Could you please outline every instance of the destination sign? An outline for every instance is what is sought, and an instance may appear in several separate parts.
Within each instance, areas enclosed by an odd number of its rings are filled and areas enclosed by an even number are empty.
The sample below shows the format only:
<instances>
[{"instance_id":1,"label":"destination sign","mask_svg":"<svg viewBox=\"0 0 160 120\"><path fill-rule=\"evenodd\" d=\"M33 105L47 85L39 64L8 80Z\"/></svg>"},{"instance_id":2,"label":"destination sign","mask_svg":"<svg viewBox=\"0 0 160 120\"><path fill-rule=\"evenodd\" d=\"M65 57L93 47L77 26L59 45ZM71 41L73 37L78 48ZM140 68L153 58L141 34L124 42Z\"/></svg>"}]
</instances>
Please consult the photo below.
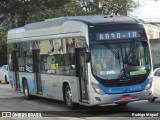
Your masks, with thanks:
<instances>
[{"instance_id":1,"label":"destination sign","mask_svg":"<svg viewBox=\"0 0 160 120\"><path fill-rule=\"evenodd\" d=\"M136 38L140 37L140 35L138 31L134 30L127 30L123 31L112 31L111 33L111 31L99 33L96 34L97 40L112 40L123 39Z\"/></svg>"}]
</instances>

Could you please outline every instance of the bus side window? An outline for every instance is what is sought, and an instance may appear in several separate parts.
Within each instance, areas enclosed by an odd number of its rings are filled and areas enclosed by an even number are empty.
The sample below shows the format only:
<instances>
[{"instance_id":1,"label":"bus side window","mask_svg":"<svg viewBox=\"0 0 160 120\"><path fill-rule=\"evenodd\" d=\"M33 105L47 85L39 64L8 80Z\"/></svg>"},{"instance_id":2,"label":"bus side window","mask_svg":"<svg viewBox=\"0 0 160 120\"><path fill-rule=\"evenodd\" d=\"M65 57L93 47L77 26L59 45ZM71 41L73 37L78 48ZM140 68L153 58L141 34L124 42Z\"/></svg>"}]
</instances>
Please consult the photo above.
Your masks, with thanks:
<instances>
[{"instance_id":1,"label":"bus side window","mask_svg":"<svg viewBox=\"0 0 160 120\"><path fill-rule=\"evenodd\" d=\"M75 63L75 45L76 43L75 38L67 38L66 41L67 45L66 43L67 47L66 45L68 57L69 72L69 75L71 75L75 76L75 71L76 69L75 66L76 68Z\"/></svg>"}]
</instances>

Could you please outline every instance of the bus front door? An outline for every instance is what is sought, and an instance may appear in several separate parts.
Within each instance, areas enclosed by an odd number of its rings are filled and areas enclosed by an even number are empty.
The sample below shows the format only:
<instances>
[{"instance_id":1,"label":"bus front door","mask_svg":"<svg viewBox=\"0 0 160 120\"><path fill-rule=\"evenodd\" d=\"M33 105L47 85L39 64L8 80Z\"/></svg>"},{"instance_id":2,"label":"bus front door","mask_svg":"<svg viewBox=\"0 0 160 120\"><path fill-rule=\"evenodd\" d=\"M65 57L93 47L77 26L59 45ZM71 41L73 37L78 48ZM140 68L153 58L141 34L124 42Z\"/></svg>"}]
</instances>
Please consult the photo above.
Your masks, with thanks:
<instances>
[{"instance_id":1,"label":"bus front door","mask_svg":"<svg viewBox=\"0 0 160 120\"><path fill-rule=\"evenodd\" d=\"M18 65L18 59L16 58L18 58L17 54L17 50L13 50L15 51L12 51L12 58L13 70L13 74L14 72L13 76L14 82L15 88L14 86L15 90L18 90L19 92L20 88L20 83L19 78L19 74L18 70L19 72Z\"/></svg>"},{"instance_id":2,"label":"bus front door","mask_svg":"<svg viewBox=\"0 0 160 120\"><path fill-rule=\"evenodd\" d=\"M32 51L33 53L33 71L35 75L35 80L36 86L37 94L42 94L42 85L40 73L40 57L39 53L40 55L40 51L41 50L37 49Z\"/></svg>"},{"instance_id":3,"label":"bus front door","mask_svg":"<svg viewBox=\"0 0 160 120\"><path fill-rule=\"evenodd\" d=\"M76 48L76 76L79 77L79 81L80 99L81 102L86 102L87 104L88 100L88 90L87 86L88 84L88 80L87 73L88 75L87 65L86 65L87 63L85 61L85 54L86 50L83 48Z\"/></svg>"}]
</instances>

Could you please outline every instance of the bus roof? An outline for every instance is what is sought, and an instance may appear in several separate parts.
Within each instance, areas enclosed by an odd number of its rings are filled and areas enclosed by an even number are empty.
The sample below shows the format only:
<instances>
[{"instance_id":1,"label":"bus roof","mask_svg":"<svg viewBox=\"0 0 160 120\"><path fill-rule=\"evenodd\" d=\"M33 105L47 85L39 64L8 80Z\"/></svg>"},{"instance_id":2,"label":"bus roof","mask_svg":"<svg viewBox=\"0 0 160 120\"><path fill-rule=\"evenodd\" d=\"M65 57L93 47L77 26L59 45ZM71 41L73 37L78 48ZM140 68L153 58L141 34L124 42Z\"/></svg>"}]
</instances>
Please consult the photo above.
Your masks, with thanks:
<instances>
[{"instance_id":1,"label":"bus roof","mask_svg":"<svg viewBox=\"0 0 160 120\"><path fill-rule=\"evenodd\" d=\"M68 33L76 32L82 30L82 25L87 24L85 25L90 25L107 24L121 23L130 24L136 24L141 22L133 18L125 16L107 15L96 15L94 16L80 16L66 17L62 17L50 19L48 19L44 21L28 24L27 24L23 27L15 28L8 31L8 41L17 39L26 38L43 35L44 36L51 34L57 34L69 32ZM75 23L73 25L71 21L72 21L79 22L79 24ZM68 26L70 26L69 30L68 27Z\"/></svg>"},{"instance_id":2,"label":"bus roof","mask_svg":"<svg viewBox=\"0 0 160 120\"><path fill-rule=\"evenodd\" d=\"M111 23L136 23L140 22L135 19L130 17L124 16L107 15L106 16L104 15L97 15L95 16L83 16L67 17L62 17L50 19L45 20L45 21L34 23L28 24L23 27L27 30L29 30L43 28L50 27L61 26L64 22L73 20L76 21L80 21L87 24L101 24L106 23L104 24Z\"/></svg>"}]
</instances>

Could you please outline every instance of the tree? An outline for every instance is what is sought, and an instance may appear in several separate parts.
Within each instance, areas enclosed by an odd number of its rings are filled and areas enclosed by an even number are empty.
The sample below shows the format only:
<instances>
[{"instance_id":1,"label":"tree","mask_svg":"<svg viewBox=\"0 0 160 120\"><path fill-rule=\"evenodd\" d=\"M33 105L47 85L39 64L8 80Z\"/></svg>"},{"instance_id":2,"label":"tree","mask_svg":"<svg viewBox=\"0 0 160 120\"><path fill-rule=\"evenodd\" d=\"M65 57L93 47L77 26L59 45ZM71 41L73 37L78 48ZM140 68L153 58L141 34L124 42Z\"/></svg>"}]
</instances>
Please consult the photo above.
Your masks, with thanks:
<instances>
[{"instance_id":1,"label":"tree","mask_svg":"<svg viewBox=\"0 0 160 120\"><path fill-rule=\"evenodd\" d=\"M56 10L60 8L62 6L70 1L71 0L1 0L0 3L0 15L3 15L2 19L1 20L2 23L2 20L7 22L7 25L9 29L11 28L24 26L26 23L27 18L33 15L35 15L35 13L40 12L46 11L51 9L52 10Z\"/></svg>"},{"instance_id":2,"label":"tree","mask_svg":"<svg viewBox=\"0 0 160 120\"><path fill-rule=\"evenodd\" d=\"M81 5L84 10L85 10L86 14L113 14L128 15L128 11L129 11L133 10L130 8L136 7L135 4L136 3L132 0L78 0L78 1Z\"/></svg>"},{"instance_id":3,"label":"tree","mask_svg":"<svg viewBox=\"0 0 160 120\"><path fill-rule=\"evenodd\" d=\"M53 18L65 16L75 16L84 15L85 13L85 11L81 8L80 4L79 4L74 0L71 1L61 6L60 5L58 9L57 6L55 9L53 6L49 8L47 6L42 12L42 10L34 12L34 14L32 14L27 18L26 22L29 23L40 21L51 18Z\"/></svg>"},{"instance_id":4,"label":"tree","mask_svg":"<svg viewBox=\"0 0 160 120\"><path fill-rule=\"evenodd\" d=\"M7 27L3 26L3 28L1 25L0 34L0 66L5 65L3 64L7 64L7 46L6 42L7 36L7 31L8 31Z\"/></svg>"},{"instance_id":5,"label":"tree","mask_svg":"<svg viewBox=\"0 0 160 120\"><path fill-rule=\"evenodd\" d=\"M6 25L7 25L8 29L16 27L24 26L27 23L40 21L49 18L64 16L86 15L105 14L118 14L127 15L127 12L131 10L130 8L134 6L135 6L133 0L1 0L0 3L0 22Z\"/></svg>"}]
</instances>

